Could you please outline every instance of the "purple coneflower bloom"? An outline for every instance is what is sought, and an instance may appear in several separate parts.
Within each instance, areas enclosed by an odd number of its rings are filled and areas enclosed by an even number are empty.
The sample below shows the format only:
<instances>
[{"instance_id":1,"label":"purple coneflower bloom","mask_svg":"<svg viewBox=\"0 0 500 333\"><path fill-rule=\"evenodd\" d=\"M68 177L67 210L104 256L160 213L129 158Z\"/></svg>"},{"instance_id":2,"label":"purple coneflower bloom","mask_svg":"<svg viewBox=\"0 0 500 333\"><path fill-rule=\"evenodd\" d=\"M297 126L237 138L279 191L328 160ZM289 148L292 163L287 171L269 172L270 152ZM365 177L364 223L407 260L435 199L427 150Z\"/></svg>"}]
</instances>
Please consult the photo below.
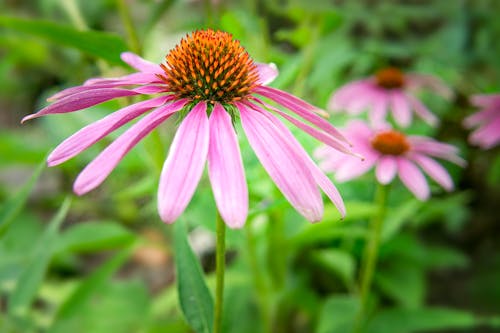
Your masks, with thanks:
<instances>
[{"instance_id":1,"label":"purple coneflower bloom","mask_svg":"<svg viewBox=\"0 0 500 333\"><path fill-rule=\"evenodd\" d=\"M329 110L334 112L345 111L352 115L356 115L368 109L370 122L374 125L377 126L385 122L388 110L392 110L392 115L396 123L404 128L411 124L413 112L429 124L433 126L437 124L438 120L435 115L431 113L425 105L414 96L413 92L424 87L430 88L435 93L447 99L451 98L453 94L451 90L440 80L434 76L411 73L404 73L398 69L393 67L390 67L379 70L373 77L355 81L343 86L333 94L329 101L328 106Z\"/></svg>"},{"instance_id":2,"label":"purple coneflower bloom","mask_svg":"<svg viewBox=\"0 0 500 333\"><path fill-rule=\"evenodd\" d=\"M493 94L489 95L476 95L472 96L471 101L472 105L473 105L481 109L481 110L471 115L464 120L464 127L471 128L477 127L471 134L469 137L469 142L473 144L477 145L483 149L488 149L497 145L500 141L500 94Z\"/></svg>"},{"instance_id":3,"label":"purple coneflower bloom","mask_svg":"<svg viewBox=\"0 0 500 333\"><path fill-rule=\"evenodd\" d=\"M447 191L451 191L453 187L452 179L446 169L433 159L433 157L447 160L461 166L465 166L465 161L457 155L457 148L451 145L439 142L431 138L420 136L406 136L402 133L391 129L386 124L384 128L374 130L362 121L354 121L348 124L343 134L352 142L354 150L364 156L365 160L361 161L348 155L342 155L326 146L318 148L314 155L321 160L320 167L327 172L335 171L336 180L342 182L361 176L374 167L376 178L381 185L391 183L397 174L405 186L420 200L426 200L430 194L429 186L421 170L426 173Z\"/></svg>"},{"instance_id":4,"label":"purple coneflower bloom","mask_svg":"<svg viewBox=\"0 0 500 333\"><path fill-rule=\"evenodd\" d=\"M274 66L255 63L238 41L225 31L201 30L186 36L166 57L165 64L158 65L147 61L131 53L122 53L122 59L139 72L117 78L91 79L82 85L61 91L48 100L55 102L37 113L25 117L23 121L44 115L77 111L119 97L141 95L149 99L127 106L82 129L59 145L48 157L49 166L57 165L75 156L113 131L141 115L146 114L100 153L78 176L74 184L74 192L81 195L99 186L125 155L146 135L175 114L179 114L180 122L162 170L158 193L158 210L163 221L171 223L183 212L191 199L208 160L208 173L218 210L228 226L236 228L244 225L248 210L248 191L237 138L233 123L239 119L250 144L262 164L283 194L299 213L311 221L320 221L323 213L323 203L319 189L323 190L344 216L345 210L342 199L336 188L312 160L289 130L273 113L278 114L312 136L338 150L349 153L345 138L328 122L318 115L325 112L281 90L264 86L278 74ZM261 96L291 111L308 124L268 104Z\"/></svg>"}]
</instances>

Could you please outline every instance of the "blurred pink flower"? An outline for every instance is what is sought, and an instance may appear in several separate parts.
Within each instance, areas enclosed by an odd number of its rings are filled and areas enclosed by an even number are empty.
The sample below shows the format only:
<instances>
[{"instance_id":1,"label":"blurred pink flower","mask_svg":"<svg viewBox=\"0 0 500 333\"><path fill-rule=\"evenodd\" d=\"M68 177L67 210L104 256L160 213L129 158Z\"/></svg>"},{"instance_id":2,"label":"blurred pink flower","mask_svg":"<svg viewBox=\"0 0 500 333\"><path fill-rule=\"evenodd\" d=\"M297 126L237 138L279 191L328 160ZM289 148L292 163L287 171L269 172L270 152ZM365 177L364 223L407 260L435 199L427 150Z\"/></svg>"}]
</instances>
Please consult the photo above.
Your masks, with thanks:
<instances>
[{"instance_id":1,"label":"blurred pink flower","mask_svg":"<svg viewBox=\"0 0 500 333\"><path fill-rule=\"evenodd\" d=\"M476 95L472 96L471 101L472 105L473 105L481 109L481 110L464 119L464 126L468 128L476 128L469 137L469 142L482 148L483 149L488 149L497 145L500 141L500 94L492 94L488 95Z\"/></svg>"},{"instance_id":2,"label":"blurred pink flower","mask_svg":"<svg viewBox=\"0 0 500 333\"><path fill-rule=\"evenodd\" d=\"M433 76L411 73L403 73L400 69L389 67L378 71L373 77L351 82L339 88L331 97L328 104L328 109L334 112L338 112L345 111L352 115L357 115L368 109L369 121L376 126L380 125L386 121L387 113L390 108L392 115L396 123L405 128L411 124L413 112L429 124L435 126L438 122L436 116L430 112L426 106L414 96L414 92L424 87L430 88L435 93L449 100L453 95L452 91L439 79Z\"/></svg>"},{"instance_id":3,"label":"blurred pink flower","mask_svg":"<svg viewBox=\"0 0 500 333\"><path fill-rule=\"evenodd\" d=\"M149 98L119 110L85 127L61 143L48 157L49 166L57 165L75 156L113 131L149 111L146 115L130 127L94 159L79 175L74 184L74 192L81 195L99 186L128 152L145 136L173 115L178 113L181 120L162 171L158 191L158 209L163 222L172 223L183 212L191 199L208 160L208 173L218 210L228 226L236 228L244 225L248 211L248 191L237 138L233 123L239 118L251 146L262 164L283 194L296 209L310 221L320 221L323 213L323 202L318 186L325 192L344 216L345 210L342 199L336 188L312 160L289 130L273 113L278 114L312 136L338 150L349 153L345 138L328 122L319 116L323 111L283 91L264 86L278 75L275 66L255 63L236 39L226 32L207 30L188 34L166 57L166 63L159 65L151 63L131 53L122 53L122 59L139 72L117 78L101 79L90 79L81 86L66 89L48 99L54 103L34 114L25 117L23 121L49 114L73 112L119 97L141 95ZM291 111L306 123L264 102L258 96L264 97Z\"/></svg>"},{"instance_id":4,"label":"blurred pink flower","mask_svg":"<svg viewBox=\"0 0 500 333\"><path fill-rule=\"evenodd\" d=\"M321 160L320 167L327 172L335 172L336 181L343 182L361 176L374 167L376 178L380 184L389 184L397 174L405 186L420 200L426 200L430 194L429 186L421 170L426 173L447 191L451 191L453 187L452 179L444 167L435 161L433 157L447 160L461 166L465 166L465 161L457 155L457 150L454 146L436 141L431 138L420 136L406 136L400 132L390 129L386 124L384 128L374 130L362 121L354 121L348 124L343 134L352 142L354 150L364 156L365 160L361 161L348 155L341 155L329 147L323 146L316 150L315 156Z\"/></svg>"}]
</instances>

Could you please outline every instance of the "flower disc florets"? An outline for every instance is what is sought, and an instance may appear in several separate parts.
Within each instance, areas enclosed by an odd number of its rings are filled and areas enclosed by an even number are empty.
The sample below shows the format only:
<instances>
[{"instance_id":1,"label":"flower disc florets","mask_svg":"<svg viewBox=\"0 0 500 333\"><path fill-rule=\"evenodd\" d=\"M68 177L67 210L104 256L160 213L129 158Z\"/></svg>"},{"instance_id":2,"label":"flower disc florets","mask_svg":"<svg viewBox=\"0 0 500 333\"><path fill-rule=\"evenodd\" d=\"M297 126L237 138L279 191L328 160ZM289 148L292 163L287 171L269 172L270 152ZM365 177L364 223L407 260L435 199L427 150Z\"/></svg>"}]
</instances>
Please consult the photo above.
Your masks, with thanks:
<instances>
[{"instance_id":1,"label":"flower disc florets","mask_svg":"<svg viewBox=\"0 0 500 333\"><path fill-rule=\"evenodd\" d=\"M186 98L196 101L200 101L228 103L240 100L250 94L258 79L258 75L256 66L245 49L241 46L239 41L234 39L231 34L220 31L215 31L208 29L194 32L182 39L180 43L166 56L166 64L160 65L166 74L158 76L168 85L170 91L182 98Z\"/></svg>"},{"instance_id":2,"label":"flower disc florets","mask_svg":"<svg viewBox=\"0 0 500 333\"><path fill-rule=\"evenodd\" d=\"M379 70L375 75L377 85L383 88L388 89L394 89L401 88L405 85L405 80L403 72L397 68L393 67L390 67Z\"/></svg>"},{"instance_id":3,"label":"flower disc florets","mask_svg":"<svg viewBox=\"0 0 500 333\"><path fill-rule=\"evenodd\" d=\"M372 147L381 153L385 155L392 155L396 156L401 155L408 151L410 149L410 145L408 141L404 135L399 132L391 130L380 132L372 139L371 143Z\"/></svg>"}]
</instances>

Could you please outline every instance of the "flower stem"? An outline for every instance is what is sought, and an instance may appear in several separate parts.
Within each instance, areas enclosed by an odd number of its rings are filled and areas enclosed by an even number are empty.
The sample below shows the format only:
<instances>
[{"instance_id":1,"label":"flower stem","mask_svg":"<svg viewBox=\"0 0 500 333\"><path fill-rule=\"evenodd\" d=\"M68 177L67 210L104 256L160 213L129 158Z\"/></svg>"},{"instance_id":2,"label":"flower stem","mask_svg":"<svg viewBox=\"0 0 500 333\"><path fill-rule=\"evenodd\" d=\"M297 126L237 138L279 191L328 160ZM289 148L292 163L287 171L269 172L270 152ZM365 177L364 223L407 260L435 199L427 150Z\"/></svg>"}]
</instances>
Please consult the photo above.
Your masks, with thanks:
<instances>
[{"instance_id":1,"label":"flower stem","mask_svg":"<svg viewBox=\"0 0 500 333\"><path fill-rule=\"evenodd\" d=\"M122 22L126 30L127 35L127 39L129 46L134 53L141 55L142 52L138 36L134 25L132 19L129 8L125 2L125 0L117 0L116 2Z\"/></svg>"},{"instance_id":2,"label":"flower stem","mask_svg":"<svg viewBox=\"0 0 500 333\"><path fill-rule=\"evenodd\" d=\"M213 333L220 333L222 326L223 304L224 279L225 267L225 224L220 215L217 211L216 222L216 280L215 303L214 322L213 329Z\"/></svg>"},{"instance_id":3,"label":"flower stem","mask_svg":"<svg viewBox=\"0 0 500 333\"><path fill-rule=\"evenodd\" d=\"M362 265L360 285L360 296L361 302L355 330L358 333L366 316L367 304L376 267L381 233L386 210L386 204L389 190L389 186L387 185L378 184L374 200L378 208L377 212L371 222L371 228L368 243L365 248Z\"/></svg>"}]
</instances>

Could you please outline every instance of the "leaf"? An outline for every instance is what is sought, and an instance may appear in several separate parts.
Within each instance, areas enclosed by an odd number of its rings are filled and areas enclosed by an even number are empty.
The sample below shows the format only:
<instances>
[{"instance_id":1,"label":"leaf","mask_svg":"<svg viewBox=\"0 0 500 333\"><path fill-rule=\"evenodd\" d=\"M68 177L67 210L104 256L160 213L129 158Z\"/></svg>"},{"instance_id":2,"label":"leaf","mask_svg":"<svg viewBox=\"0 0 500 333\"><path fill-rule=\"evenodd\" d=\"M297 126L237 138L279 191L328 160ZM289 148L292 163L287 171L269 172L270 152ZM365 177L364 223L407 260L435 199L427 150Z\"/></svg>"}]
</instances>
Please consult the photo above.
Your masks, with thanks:
<instances>
[{"instance_id":1,"label":"leaf","mask_svg":"<svg viewBox=\"0 0 500 333\"><path fill-rule=\"evenodd\" d=\"M214 312L213 305L213 300L209 290L205 282L201 267L188 242L185 226L181 223L177 223L174 227L174 238L175 260L178 292L181 308L186 319L192 329L199 333L210 333L212 329Z\"/></svg>"},{"instance_id":2,"label":"leaf","mask_svg":"<svg viewBox=\"0 0 500 333\"><path fill-rule=\"evenodd\" d=\"M396 208L390 209L385 220L381 236L383 241L387 240L391 238L401 229L403 225L409 221L422 206L422 202L415 200L411 200Z\"/></svg>"},{"instance_id":3,"label":"leaf","mask_svg":"<svg viewBox=\"0 0 500 333\"><path fill-rule=\"evenodd\" d=\"M111 63L118 65L124 65L120 58L121 53L127 51L127 47L123 39L116 35L107 32L91 31L83 31L77 30L71 26L58 24L47 20L32 19L4 16L0 16L0 25L12 29L46 39L51 42L58 44L75 48L90 55L106 60Z\"/></svg>"},{"instance_id":4,"label":"leaf","mask_svg":"<svg viewBox=\"0 0 500 333\"><path fill-rule=\"evenodd\" d=\"M404 333L458 329L464 329L471 328L482 323L482 321L475 317L471 313L459 310L444 308L430 308L410 309L403 309L399 308L386 310L379 312L368 324L367 329L367 333Z\"/></svg>"},{"instance_id":5,"label":"leaf","mask_svg":"<svg viewBox=\"0 0 500 333\"><path fill-rule=\"evenodd\" d=\"M52 325L48 332L62 332L60 327L64 327L65 323L69 321L80 312L89 301L92 296L110 277L128 258L131 252L131 247L128 247L117 254L111 259L94 271L90 276L86 277L67 299L64 302L59 308L55 317Z\"/></svg>"},{"instance_id":6,"label":"leaf","mask_svg":"<svg viewBox=\"0 0 500 333\"><path fill-rule=\"evenodd\" d=\"M355 320L360 308L359 300L350 296L333 296L327 300L321 312L319 322L316 333L328 333L351 332L353 331Z\"/></svg>"},{"instance_id":7,"label":"leaf","mask_svg":"<svg viewBox=\"0 0 500 333\"><path fill-rule=\"evenodd\" d=\"M325 268L329 271L332 272L340 277L347 287L351 287L354 281L355 265L355 261L352 255L346 252L340 250L332 249L327 249L325 250L317 250L313 252L313 258Z\"/></svg>"},{"instance_id":8,"label":"leaf","mask_svg":"<svg viewBox=\"0 0 500 333\"><path fill-rule=\"evenodd\" d=\"M44 161L38 165L29 181L26 182L17 193L13 196L1 207L0 212L0 235L1 237L6 230L20 211L26 202L37 180L45 166L45 157Z\"/></svg>"},{"instance_id":9,"label":"leaf","mask_svg":"<svg viewBox=\"0 0 500 333\"><path fill-rule=\"evenodd\" d=\"M24 270L17 281L15 288L10 296L8 304L8 310L9 314L22 315L27 311L33 300L42 282L54 251L53 245L56 240L59 227L65 218L70 206L70 200L66 199L56 215L51 221L49 225L37 242L31 257Z\"/></svg>"},{"instance_id":10,"label":"leaf","mask_svg":"<svg viewBox=\"0 0 500 333\"><path fill-rule=\"evenodd\" d=\"M98 222L88 222L79 224L72 227L62 234L57 241L56 247L58 252L70 251L81 252L89 252L112 249L130 244L135 240L135 236L122 226L116 223L100 221Z\"/></svg>"}]
</instances>

